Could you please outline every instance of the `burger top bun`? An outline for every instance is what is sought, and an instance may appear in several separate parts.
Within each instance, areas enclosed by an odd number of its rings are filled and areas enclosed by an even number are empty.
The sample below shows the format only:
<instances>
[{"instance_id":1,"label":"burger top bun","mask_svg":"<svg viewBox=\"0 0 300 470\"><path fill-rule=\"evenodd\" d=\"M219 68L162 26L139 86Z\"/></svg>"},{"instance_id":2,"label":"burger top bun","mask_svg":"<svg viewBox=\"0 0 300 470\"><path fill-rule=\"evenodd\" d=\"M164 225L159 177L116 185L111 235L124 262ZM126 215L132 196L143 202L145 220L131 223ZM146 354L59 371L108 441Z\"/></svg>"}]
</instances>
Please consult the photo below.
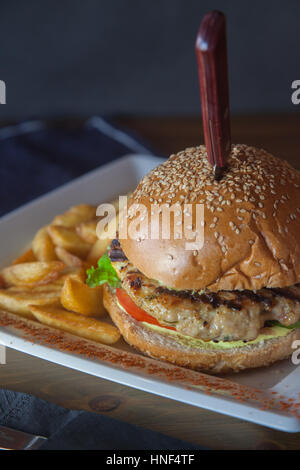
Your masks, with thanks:
<instances>
[{"instance_id":1,"label":"burger top bun","mask_svg":"<svg viewBox=\"0 0 300 470\"><path fill-rule=\"evenodd\" d=\"M158 280L165 286L176 289L241 290L245 289L256 290L265 287L286 287L300 282L300 172L285 162L260 149L243 145L234 145L227 163L227 170L220 181L215 181L212 169L208 161L205 146L189 148L174 155L143 178L128 203L127 228L131 226L129 236L120 239L124 253L135 266L148 277ZM171 217L169 240L161 233L151 236L162 222L153 221L155 206L166 204L173 212L186 217L180 238L178 219ZM194 243L196 228L201 236L201 228L204 234L204 243L202 249L187 249L186 243ZM195 215L195 204L204 205L204 221L198 222ZM140 229L139 236L133 236L134 228ZM138 204L142 211L135 211L133 204ZM192 209L187 204L194 204Z\"/></svg>"}]
</instances>

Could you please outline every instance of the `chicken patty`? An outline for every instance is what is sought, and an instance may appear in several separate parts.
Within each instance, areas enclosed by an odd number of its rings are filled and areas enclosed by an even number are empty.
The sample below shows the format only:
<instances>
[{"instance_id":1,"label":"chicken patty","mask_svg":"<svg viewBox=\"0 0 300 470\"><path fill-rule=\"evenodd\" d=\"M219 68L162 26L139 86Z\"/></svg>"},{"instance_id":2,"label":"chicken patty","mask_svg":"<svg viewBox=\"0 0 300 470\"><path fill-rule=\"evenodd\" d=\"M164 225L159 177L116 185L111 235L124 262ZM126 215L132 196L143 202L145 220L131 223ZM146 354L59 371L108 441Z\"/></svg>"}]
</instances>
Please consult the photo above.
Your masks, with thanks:
<instances>
[{"instance_id":1,"label":"chicken patty","mask_svg":"<svg viewBox=\"0 0 300 470\"><path fill-rule=\"evenodd\" d=\"M242 340L247 341L255 339L267 320L276 320L285 325L295 324L300 318L300 285L284 288L266 288L256 291L221 291L217 293L206 290L198 291L170 289L161 285L158 281L148 278L136 269L132 263L128 260L122 250L118 240L114 240L111 245L110 256L111 261L122 283L122 287L137 305L155 318L163 325L175 327L177 331L185 335L205 340L226 341Z\"/></svg>"}]
</instances>

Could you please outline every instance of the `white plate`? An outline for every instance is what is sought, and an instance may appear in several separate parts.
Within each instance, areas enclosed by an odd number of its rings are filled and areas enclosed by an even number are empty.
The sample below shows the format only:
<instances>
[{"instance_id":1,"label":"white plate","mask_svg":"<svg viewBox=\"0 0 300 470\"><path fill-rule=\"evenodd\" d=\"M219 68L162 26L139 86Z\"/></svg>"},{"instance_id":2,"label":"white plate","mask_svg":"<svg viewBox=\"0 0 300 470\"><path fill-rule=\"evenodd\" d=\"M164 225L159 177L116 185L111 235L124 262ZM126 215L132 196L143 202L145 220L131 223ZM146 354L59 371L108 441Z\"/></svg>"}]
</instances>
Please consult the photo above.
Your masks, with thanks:
<instances>
[{"instance_id":1,"label":"white plate","mask_svg":"<svg viewBox=\"0 0 300 470\"><path fill-rule=\"evenodd\" d=\"M98 351L98 356L91 359L78 351L72 353L64 348L54 346L46 340L33 342L29 333L24 339L24 328L13 324L10 326L0 327L0 340L5 346L90 374L162 396L284 431L293 432L300 432L300 419L293 414L300 399L300 368L293 365L290 360L282 361L270 367L248 371L222 378L218 378L180 368L142 356L122 342L116 347L101 346L70 335L65 336L75 344L90 344L91 350ZM30 241L38 228L47 223L57 214L62 212L73 205L85 202L95 204L110 200L117 195L124 194L136 186L140 178L163 160L147 155L129 155L96 170L43 196L3 217L0 221L1 244L0 249L0 262L2 267L10 263ZM42 327L45 332L50 330L46 327ZM27 324L34 325L34 321Z\"/></svg>"}]
</instances>

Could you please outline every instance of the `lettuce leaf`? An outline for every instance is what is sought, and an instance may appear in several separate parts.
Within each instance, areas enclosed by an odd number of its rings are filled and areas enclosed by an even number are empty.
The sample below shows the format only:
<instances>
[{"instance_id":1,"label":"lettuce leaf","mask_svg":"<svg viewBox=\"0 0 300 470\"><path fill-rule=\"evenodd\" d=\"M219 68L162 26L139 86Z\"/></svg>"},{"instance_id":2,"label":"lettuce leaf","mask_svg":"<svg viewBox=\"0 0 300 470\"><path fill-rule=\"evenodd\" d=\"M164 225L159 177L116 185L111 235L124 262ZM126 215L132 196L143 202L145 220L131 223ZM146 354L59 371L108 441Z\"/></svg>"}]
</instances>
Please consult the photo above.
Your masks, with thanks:
<instances>
[{"instance_id":1,"label":"lettuce leaf","mask_svg":"<svg viewBox=\"0 0 300 470\"><path fill-rule=\"evenodd\" d=\"M121 283L119 279L115 270L112 265L109 257L106 252L98 261L98 267L96 268L93 266L86 271L87 275L86 283L91 287L95 287L108 283L111 287L115 288L117 287L121 287Z\"/></svg>"},{"instance_id":2,"label":"lettuce leaf","mask_svg":"<svg viewBox=\"0 0 300 470\"><path fill-rule=\"evenodd\" d=\"M289 325L284 325L279 322L276 320L270 320L266 322L267 327L268 326L280 326L280 327L289 329L300 328L300 321L296 322L295 324Z\"/></svg>"}]
</instances>

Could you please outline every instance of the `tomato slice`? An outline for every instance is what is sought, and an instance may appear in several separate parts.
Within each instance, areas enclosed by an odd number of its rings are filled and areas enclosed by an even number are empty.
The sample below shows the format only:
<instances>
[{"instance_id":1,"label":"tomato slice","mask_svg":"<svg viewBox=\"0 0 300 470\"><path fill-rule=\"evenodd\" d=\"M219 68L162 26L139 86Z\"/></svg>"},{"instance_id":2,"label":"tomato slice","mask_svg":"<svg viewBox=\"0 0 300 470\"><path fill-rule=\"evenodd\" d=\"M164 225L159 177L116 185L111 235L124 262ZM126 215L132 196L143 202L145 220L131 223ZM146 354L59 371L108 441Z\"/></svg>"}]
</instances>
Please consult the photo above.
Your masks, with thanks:
<instances>
[{"instance_id":1,"label":"tomato slice","mask_svg":"<svg viewBox=\"0 0 300 470\"><path fill-rule=\"evenodd\" d=\"M135 304L134 301L130 297L124 290L120 288L116 288L116 293L118 301L122 307L126 310L126 312L138 321L142 321L153 324L158 326L176 331L175 327L171 327L159 324L157 320Z\"/></svg>"}]
</instances>

